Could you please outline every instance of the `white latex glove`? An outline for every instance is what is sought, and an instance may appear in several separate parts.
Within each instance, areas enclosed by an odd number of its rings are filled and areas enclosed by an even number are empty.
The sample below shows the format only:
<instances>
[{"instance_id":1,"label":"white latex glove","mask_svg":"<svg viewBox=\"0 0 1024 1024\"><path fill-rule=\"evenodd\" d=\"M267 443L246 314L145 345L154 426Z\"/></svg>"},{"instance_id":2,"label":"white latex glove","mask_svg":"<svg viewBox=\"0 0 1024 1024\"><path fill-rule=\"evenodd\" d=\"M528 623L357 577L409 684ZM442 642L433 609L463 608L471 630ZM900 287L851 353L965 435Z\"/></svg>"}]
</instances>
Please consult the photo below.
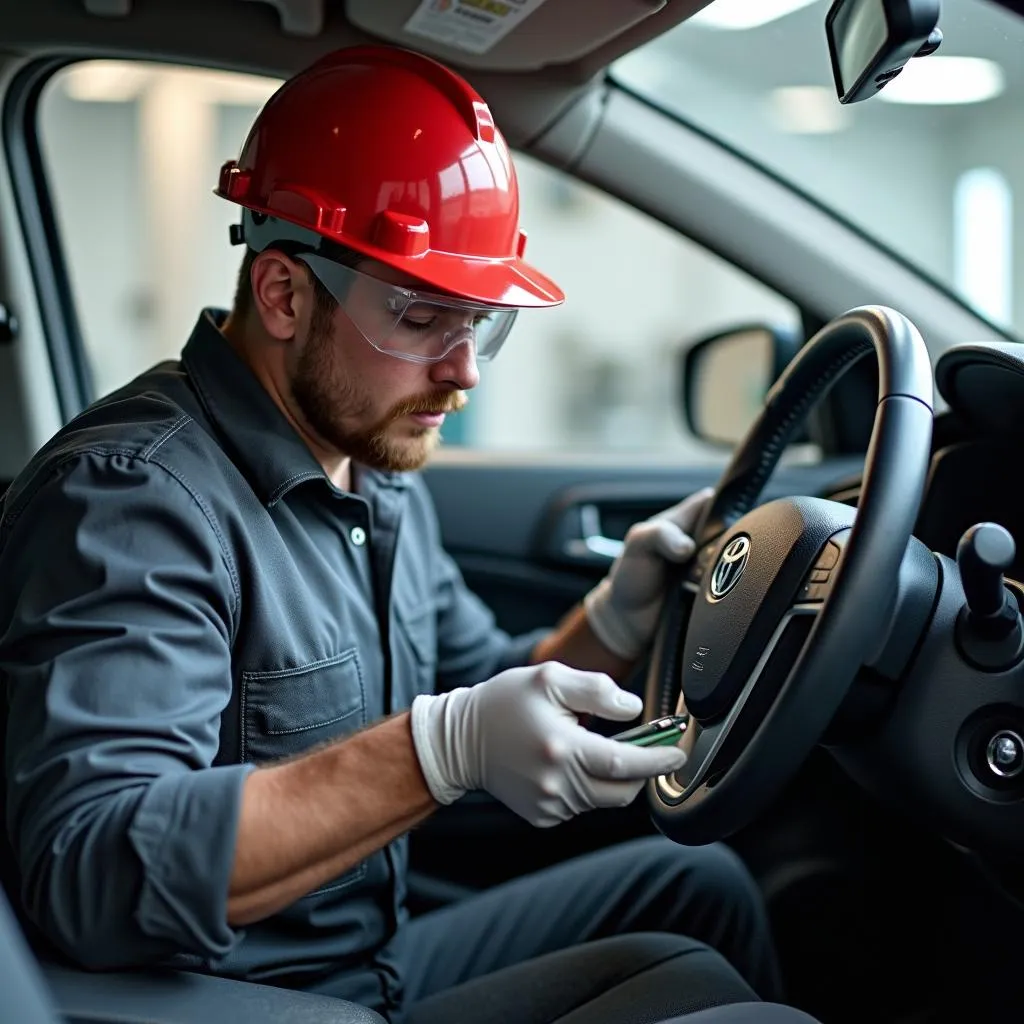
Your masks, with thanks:
<instances>
[{"instance_id":1,"label":"white latex glove","mask_svg":"<svg viewBox=\"0 0 1024 1024\"><path fill-rule=\"evenodd\" d=\"M449 804L470 790L484 789L534 826L549 827L592 808L626 806L638 795L647 778L678 770L686 761L685 755L678 747L638 748L594 733L579 724L577 714L590 714L617 721L629 721L643 709L639 697L618 687L611 678L603 674L577 671L554 661L508 670L473 687L461 688L439 695L418 695L412 704L411 719L414 746L429 788L438 803Z\"/></svg>"},{"instance_id":2,"label":"white latex glove","mask_svg":"<svg viewBox=\"0 0 1024 1024\"><path fill-rule=\"evenodd\" d=\"M633 525L626 535L624 547L607 575L584 599L584 607L591 630L606 648L623 659L631 660L640 655L653 638L666 590L666 561L685 562L694 555L695 545L690 533L694 530L714 492L712 488L705 488L648 520Z\"/></svg>"}]
</instances>

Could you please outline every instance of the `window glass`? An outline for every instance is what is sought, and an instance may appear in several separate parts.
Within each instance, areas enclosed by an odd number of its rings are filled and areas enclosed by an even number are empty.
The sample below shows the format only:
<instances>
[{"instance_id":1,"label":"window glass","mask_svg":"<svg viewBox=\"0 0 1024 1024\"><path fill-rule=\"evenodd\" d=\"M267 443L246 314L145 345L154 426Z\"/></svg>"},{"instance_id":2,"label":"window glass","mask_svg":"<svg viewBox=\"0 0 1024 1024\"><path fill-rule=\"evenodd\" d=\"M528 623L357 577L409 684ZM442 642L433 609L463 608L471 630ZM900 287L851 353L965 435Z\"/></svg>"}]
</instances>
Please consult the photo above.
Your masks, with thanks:
<instances>
[{"instance_id":1,"label":"window glass","mask_svg":"<svg viewBox=\"0 0 1024 1024\"><path fill-rule=\"evenodd\" d=\"M725 261L636 210L534 160L517 155L528 258L560 283L569 298L561 308L522 313L498 360L482 367L482 380L465 413L448 421L446 442L477 448L567 453L630 453L719 461L728 450L695 440L680 411L680 354L696 340L735 325L766 322L796 329L800 316L792 304ZM278 84L275 80L231 73L133 62L89 61L61 70L46 87L40 113L41 144L96 391L104 394L160 359L177 357L202 306L230 306L242 251L228 244L228 226L239 218L237 208L211 194L222 162L236 156L258 110Z\"/></svg>"},{"instance_id":2,"label":"window glass","mask_svg":"<svg viewBox=\"0 0 1024 1024\"><path fill-rule=\"evenodd\" d=\"M935 55L910 60L898 76L867 101L841 106L836 92L824 25L832 0L716 0L693 17L617 61L611 70L618 81L744 154L836 212L941 284L1000 328L1024 337L1024 221L1018 213L1024 185L1021 139L1024 128L1024 18L988 0L943 0L939 25L945 38ZM962 230L965 212L984 223L976 230ZM968 196L964 196L964 176L982 170L987 178L968 178Z\"/></svg>"}]
</instances>

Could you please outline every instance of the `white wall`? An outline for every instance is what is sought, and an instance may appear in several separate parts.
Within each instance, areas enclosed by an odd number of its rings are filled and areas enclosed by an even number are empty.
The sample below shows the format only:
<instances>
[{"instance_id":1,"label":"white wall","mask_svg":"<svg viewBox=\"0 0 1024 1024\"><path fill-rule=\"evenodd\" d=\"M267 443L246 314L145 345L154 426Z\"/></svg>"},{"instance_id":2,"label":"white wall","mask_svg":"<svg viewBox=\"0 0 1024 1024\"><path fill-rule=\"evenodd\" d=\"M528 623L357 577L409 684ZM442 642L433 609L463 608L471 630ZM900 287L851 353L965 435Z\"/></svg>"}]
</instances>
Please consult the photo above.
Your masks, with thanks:
<instances>
[{"instance_id":1,"label":"white wall","mask_svg":"<svg viewBox=\"0 0 1024 1024\"><path fill-rule=\"evenodd\" d=\"M956 169L961 172L974 167L990 167L1002 172L1010 186L1013 198L1012 223L1013 274L1012 321L1017 331L1024 333L1024 109L1009 103L1001 105L999 117L982 119L964 118L961 126L955 137Z\"/></svg>"},{"instance_id":2,"label":"white wall","mask_svg":"<svg viewBox=\"0 0 1024 1024\"><path fill-rule=\"evenodd\" d=\"M904 252L911 251L922 268L945 277L952 271L952 189L958 162L958 140L943 130L944 114L917 107L899 107L874 101L842 110L845 129L821 134L797 134L778 130L765 92L757 94L728 78L728 68L714 68L696 58L691 51L681 55L666 45L664 52L628 58L619 70L624 78L647 93L662 96L691 123L727 140L762 165L801 186L806 193L846 215L872 235ZM821 85L818 77L801 69L794 72L792 84Z\"/></svg>"},{"instance_id":3,"label":"white wall","mask_svg":"<svg viewBox=\"0 0 1024 1024\"><path fill-rule=\"evenodd\" d=\"M157 354L152 322L147 312L151 303L149 269L142 263L146 226L142 211L142 187L134 155L140 146L137 103L85 103L69 100L60 89L50 89L43 104L41 141L52 184L52 193L83 330L98 380L107 381L127 369L148 365ZM123 159L111 159L111 154L125 154Z\"/></svg>"}]
</instances>

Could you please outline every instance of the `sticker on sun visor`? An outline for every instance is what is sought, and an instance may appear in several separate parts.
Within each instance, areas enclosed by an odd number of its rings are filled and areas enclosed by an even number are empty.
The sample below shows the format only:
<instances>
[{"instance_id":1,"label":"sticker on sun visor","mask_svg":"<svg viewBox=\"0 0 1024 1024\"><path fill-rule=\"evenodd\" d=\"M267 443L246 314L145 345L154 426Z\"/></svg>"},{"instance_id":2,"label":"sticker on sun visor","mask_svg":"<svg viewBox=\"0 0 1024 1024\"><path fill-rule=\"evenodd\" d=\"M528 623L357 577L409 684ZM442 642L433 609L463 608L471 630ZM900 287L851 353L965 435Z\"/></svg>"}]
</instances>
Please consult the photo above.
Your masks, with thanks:
<instances>
[{"instance_id":1,"label":"sticker on sun visor","mask_svg":"<svg viewBox=\"0 0 1024 1024\"><path fill-rule=\"evenodd\" d=\"M404 26L405 32L442 43L476 55L485 53L510 32L523 23L526 17L542 5L546 0L421 0L419 6Z\"/></svg>"}]
</instances>

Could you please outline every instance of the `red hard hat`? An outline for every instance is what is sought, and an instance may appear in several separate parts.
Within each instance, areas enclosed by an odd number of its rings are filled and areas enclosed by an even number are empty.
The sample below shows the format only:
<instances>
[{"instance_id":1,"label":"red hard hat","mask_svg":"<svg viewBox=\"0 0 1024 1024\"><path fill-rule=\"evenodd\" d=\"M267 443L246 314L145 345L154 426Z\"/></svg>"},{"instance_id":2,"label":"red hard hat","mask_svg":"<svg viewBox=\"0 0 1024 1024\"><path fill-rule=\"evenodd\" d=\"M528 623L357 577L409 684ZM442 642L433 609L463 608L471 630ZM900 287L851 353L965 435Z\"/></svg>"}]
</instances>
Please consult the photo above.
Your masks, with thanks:
<instances>
[{"instance_id":1,"label":"red hard hat","mask_svg":"<svg viewBox=\"0 0 1024 1024\"><path fill-rule=\"evenodd\" d=\"M360 46L332 52L284 84L269 100L256 119L238 159L224 164L216 194L257 213L270 215L326 238L406 273L435 288L469 300L514 307L552 306L564 301L564 294L552 281L522 260L525 236L520 230L518 183L508 146L493 122L488 106L466 81L440 63L413 52L385 46Z\"/></svg>"}]
</instances>

